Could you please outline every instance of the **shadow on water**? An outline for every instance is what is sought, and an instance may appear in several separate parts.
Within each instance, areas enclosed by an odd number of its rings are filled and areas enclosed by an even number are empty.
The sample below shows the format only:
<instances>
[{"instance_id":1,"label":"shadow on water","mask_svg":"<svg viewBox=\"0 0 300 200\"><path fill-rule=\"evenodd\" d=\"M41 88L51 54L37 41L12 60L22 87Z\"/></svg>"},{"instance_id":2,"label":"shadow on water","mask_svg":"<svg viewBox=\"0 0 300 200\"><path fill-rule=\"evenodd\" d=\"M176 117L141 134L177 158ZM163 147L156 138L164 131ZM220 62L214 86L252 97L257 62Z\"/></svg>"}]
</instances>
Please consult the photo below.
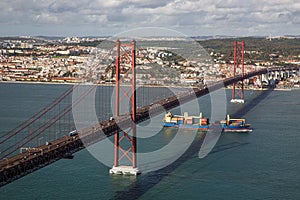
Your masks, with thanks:
<instances>
[{"instance_id":1,"label":"shadow on water","mask_svg":"<svg viewBox=\"0 0 300 200\"><path fill-rule=\"evenodd\" d=\"M136 181L132 184L129 186L127 190L118 192L113 199L118 199L123 200L128 199L132 200L133 199L137 199L140 197L157 184L179 167L182 164L189 159L196 153L197 153L201 145L200 145L199 141L194 140L192 144L186 152L180 158L170 165L162 169L152 172L146 173L148 174L138 176Z\"/></svg>"},{"instance_id":2,"label":"shadow on water","mask_svg":"<svg viewBox=\"0 0 300 200\"><path fill-rule=\"evenodd\" d=\"M135 182L130 185L126 190L117 192L115 196L111 199L121 200L125 200L129 199L131 200L139 198L156 185L166 177L168 176L174 171L182 164L193 157L199 150L205 137L203 137L200 139L196 138L188 149L180 158L170 165L162 169L152 172L146 173L148 174L138 176ZM242 116L244 115L253 108L270 94L272 90L266 90L249 102L240 110L233 114L233 116ZM241 147L250 143L246 143L232 142L231 143L220 145L215 146L213 150L210 154L213 154L240 147Z\"/></svg>"},{"instance_id":3,"label":"shadow on water","mask_svg":"<svg viewBox=\"0 0 300 200\"><path fill-rule=\"evenodd\" d=\"M243 116L258 104L263 100L267 98L271 93L274 89L272 88L267 89L269 90L264 90L257 96L253 99L247 103L245 105L243 108L232 114L232 117L235 118L241 118L239 117Z\"/></svg>"},{"instance_id":4,"label":"shadow on water","mask_svg":"<svg viewBox=\"0 0 300 200\"><path fill-rule=\"evenodd\" d=\"M235 148L249 144L249 142L239 143L241 142L233 142L231 143L230 143L222 145L218 145L213 148L215 149L211 151L210 154L216 153L231 149Z\"/></svg>"},{"instance_id":5,"label":"shadow on water","mask_svg":"<svg viewBox=\"0 0 300 200\"><path fill-rule=\"evenodd\" d=\"M138 176L135 182L130 185L127 190L118 192L117 193L113 198L118 200L137 199L140 197L157 184L172 173L174 171L182 164L193 157L197 154L200 148L203 141L203 137L202 139L198 139L194 140L192 144L186 152L180 158L170 165L160 170L148 173L147 174ZM216 146L212 152L210 153L216 153L243 146L249 144L247 143L232 142L232 143L221 145Z\"/></svg>"}]
</instances>

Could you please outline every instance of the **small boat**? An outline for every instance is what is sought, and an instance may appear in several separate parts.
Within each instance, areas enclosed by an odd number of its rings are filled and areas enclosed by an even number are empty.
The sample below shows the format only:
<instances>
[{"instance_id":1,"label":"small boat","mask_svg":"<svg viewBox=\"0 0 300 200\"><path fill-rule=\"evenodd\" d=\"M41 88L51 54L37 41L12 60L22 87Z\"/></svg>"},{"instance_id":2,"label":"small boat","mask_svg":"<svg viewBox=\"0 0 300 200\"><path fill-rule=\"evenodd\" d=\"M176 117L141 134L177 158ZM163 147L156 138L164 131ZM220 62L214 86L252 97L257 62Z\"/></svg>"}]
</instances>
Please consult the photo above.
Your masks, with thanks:
<instances>
[{"instance_id":1,"label":"small boat","mask_svg":"<svg viewBox=\"0 0 300 200\"><path fill-rule=\"evenodd\" d=\"M231 119L229 115L227 115L226 120L219 121L222 127L224 132L252 132L252 128L250 128L250 124L246 124L245 119Z\"/></svg>"},{"instance_id":2,"label":"small boat","mask_svg":"<svg viewBox=\"0 0 300 200\"><path fill-rule=\"evenodd\" d=\"M168 127L181 128L194 130L207 131L209 128L209 119L207 118L203 118L201 112L199 116L188 116L188 114L186 111L183 116L178 115L174 115L170 112L168 112L165 116L162 123L163 127Z\"/></svg>"}]
</instances>

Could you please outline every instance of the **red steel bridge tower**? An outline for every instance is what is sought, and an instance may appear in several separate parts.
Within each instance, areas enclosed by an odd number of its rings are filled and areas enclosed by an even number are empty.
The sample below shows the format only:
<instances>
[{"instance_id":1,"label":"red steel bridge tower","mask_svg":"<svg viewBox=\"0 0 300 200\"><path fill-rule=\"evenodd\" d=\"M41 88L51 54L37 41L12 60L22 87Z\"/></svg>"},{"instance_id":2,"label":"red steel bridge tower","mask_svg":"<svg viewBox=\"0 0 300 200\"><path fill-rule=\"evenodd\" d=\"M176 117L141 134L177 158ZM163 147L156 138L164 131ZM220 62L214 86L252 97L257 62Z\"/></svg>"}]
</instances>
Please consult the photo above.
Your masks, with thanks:
<instances>
[{"instance_id":1,"label":"red steel bridge tower","mask_svg":"<svg viewBox=\"0 0 300 200\"><path fill-rule=\"evenodd\" d=\"M235 78L239 76L241 76L242 79L241 84L241 88L239 89L236 88L236 83L233 83L232 90L232 97L231 102L236 103L244 103L244 48L245 44L244 41L239 41L241 42L235 41L234 42L234 75L233 77ZM239 70L239 75L238 73Z\"/></svg>"},{"instance_id":2,"label":"red steel bridge tower","mask_svg":"<svg viewBox=\"0 0 300 200\"><path fill-rule=\"evenodd\" d=\"M136 154L137 150L136 127L136 76L135 72L136 68L136 43L134 40L130 43L123 43L119 40L117 40L116 45L116 90L115 113L116 119L120 116L121 102L128 100L126 104L130 103L130 122L131 124L129 130L126 131L121 129L114 136L114 165L112 169L110 169L110 174L129 174L136 175L140 173L137 167L137 158ZM126 60L128 66L130 61L131 69L131 80L130 84L125 87L120 87L120 71L122 70L120 66L123 60L127 59ZM122 163L126 163L125 165Z\"/></svg>"}]
</instances>

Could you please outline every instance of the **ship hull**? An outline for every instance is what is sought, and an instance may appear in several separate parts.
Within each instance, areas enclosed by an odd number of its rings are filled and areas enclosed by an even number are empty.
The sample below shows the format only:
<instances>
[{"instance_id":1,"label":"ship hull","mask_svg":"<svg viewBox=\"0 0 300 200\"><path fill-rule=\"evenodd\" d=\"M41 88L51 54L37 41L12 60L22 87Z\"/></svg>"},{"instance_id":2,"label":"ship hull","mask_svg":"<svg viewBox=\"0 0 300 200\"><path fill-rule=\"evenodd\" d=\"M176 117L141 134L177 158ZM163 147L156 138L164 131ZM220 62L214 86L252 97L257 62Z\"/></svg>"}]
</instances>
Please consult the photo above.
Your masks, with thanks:
<instances>
[{"instance_id":1,"label":"ship hull","mask_svg":"<svg viewBox=\"0 0 300 200\"><path fill-rule=\"evenodd\" d=\"M235 132L239 133L244 132L244 133L248 132L252 132L252 128L251 128L248 126L242 126L244 125L238 126L230 126L222 125L223 131L226 132Z\"/></svg>"},{"instance_id":2,"label":"ship hull","mask_svg":"<svg viewBox=\"0 0 300 200\"><path fill-rule=\"evenodd\" d=\"M223 131L226 132L232 132L241 133L245 133L252 132L252 129L250 128L223 128Z\"/></svg>"},{"instance_id":3,"label":"ship hull","mask_svg":"<svg viewBox=\"0 0 300 200\"><path fill-rule=\"evenodd\" d=\"M207 131L211 128L213 128L217 125L210 126L208 125L190 124L180 124L165 122L162 123L163 127L181 128L183 129L194 130ZM252 128L251 128L247 126L230 126L222 125L222 128L224 132L230 132L243 133L252 132Z\"/></svg>"},{"instance_id":4,"label":"ship hull","mask_svg":"<svg viewBox=\"0 0 300 200\"><path fill-rule=\"evenodd\" d=\"M208 131L209 127L208 125L204 125L192 124L180 124L172 123L164 122L162 123L163 127L168 127L179 128L193 130Z\"/></svg>"}]
</instances>

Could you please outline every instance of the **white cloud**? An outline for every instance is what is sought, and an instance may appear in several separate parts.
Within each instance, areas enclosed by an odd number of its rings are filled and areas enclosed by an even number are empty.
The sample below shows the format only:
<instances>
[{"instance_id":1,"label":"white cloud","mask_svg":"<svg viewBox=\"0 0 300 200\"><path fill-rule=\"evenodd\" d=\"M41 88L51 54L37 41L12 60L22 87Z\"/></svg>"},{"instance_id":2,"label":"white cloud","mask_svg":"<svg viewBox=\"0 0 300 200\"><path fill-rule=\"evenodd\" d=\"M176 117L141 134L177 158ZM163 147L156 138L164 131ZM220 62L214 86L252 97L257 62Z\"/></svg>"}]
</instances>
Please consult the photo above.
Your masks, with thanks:
<instances>
[{"instance_id":1,"label":"white cloud","mask_svg":"<svg viewBox=\"0 0 300 200\"><path fill-rule=\"evenodd\" d=\"M168 28L173 28L186 34L197 35L206 34L251 35L255 34L268 35L271 30L273 34L300 34L299 23L300 25L300 4L299 0L275 0L271 1L263 0L251 0L247 1L233 0L177 0L173 1L169 0L154 0L150 1L138 0L2 0L0 3L0 24L3 27L8 26L11 28L19 24L27 28L26 32L30 32L36 25L40 26L39 30L48 30L50 25L54 27L59 26L66 27L63 29L57 29L57 35L68 34L85 34L84 30L90 33L97 27L102 27L102 33L112 35L116 33L127 29L145 26L162 26ZM15 30L15 35L23 35L16 26ZM82 26L86 27L79 33L75 32ZM0 34L5 35L5 28L0 30ZM100 33L98 29L94 33L96 34ZM14 32L11 29L9 33Z\"/></svg>"}]
</instances>

